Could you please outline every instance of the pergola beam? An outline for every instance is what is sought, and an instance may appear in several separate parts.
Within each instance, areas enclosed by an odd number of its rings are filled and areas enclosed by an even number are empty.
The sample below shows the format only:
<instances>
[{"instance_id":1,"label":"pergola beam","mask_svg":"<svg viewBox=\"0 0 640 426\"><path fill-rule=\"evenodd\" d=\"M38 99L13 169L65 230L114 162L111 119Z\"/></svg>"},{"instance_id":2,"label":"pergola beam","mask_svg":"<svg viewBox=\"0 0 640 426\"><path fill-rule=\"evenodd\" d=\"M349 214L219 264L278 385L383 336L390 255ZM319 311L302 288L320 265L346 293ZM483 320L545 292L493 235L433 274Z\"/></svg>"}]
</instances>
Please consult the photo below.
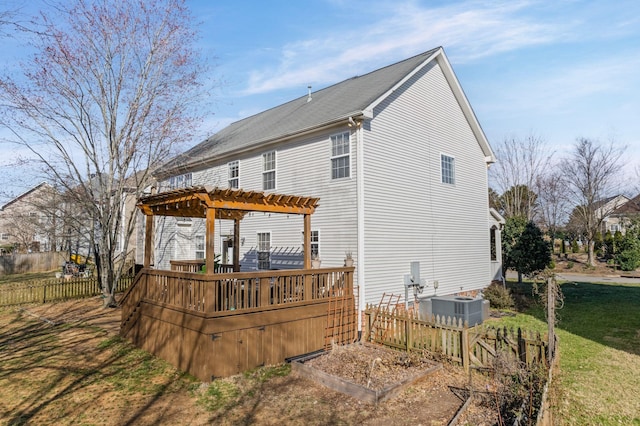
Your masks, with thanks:
<instances>
[{"instance_id":1,"label":"pergola beam","mask_svg":"<svg viewBox=\"0 0 640 426\"><path fill-rule=\"evenodd\" d=\"M153 248L153 216L193 217L206 218L206 254L205 261L207 274L214 274L214 267L215 219L234 220L234 271L239 272L240 240L240 222L248 212L256 212L304 215L304 268L309 270L311 266L310 239L311 229L310 218L318 204L319 198L306 197L291 195L274 194L236 189L228 189L197 187L193 187L154 194L139 199L138 206L147 218L145 245L145 267L149 267Z\"/></svg>"}]
</instances>

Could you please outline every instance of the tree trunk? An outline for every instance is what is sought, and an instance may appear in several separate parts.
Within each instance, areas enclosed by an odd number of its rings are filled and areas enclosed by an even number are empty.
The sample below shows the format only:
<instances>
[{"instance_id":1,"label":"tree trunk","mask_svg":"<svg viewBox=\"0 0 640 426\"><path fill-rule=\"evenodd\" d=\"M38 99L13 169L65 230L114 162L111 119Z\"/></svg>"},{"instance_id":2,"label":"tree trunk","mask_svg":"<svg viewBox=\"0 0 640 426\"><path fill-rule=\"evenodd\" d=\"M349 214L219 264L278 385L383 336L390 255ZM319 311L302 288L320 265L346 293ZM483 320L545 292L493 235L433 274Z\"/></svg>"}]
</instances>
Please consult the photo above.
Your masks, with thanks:
<instances>
[{"instance_id":1,"label":"tree trunk","mask_svg":"<svg viewBox=\"0 0 640 426\"><path fill-rule=\"evenodd\" d=\"M522 272L518 271L517 270L518 276L518 283L522 284L521 283L523 282L522 277L523 277Z\"/></svg>"},{"instance_id":2,"label":"tree trunk","mask_svg":"<svg viewBox=\"0 0 640 426\"><path fill-rule=\"evenodd\" d=\"M588 243L588 253L587 264L590 266L595 266L595 243L594 239L590 239Z\"/></svg>"}]
</instances>

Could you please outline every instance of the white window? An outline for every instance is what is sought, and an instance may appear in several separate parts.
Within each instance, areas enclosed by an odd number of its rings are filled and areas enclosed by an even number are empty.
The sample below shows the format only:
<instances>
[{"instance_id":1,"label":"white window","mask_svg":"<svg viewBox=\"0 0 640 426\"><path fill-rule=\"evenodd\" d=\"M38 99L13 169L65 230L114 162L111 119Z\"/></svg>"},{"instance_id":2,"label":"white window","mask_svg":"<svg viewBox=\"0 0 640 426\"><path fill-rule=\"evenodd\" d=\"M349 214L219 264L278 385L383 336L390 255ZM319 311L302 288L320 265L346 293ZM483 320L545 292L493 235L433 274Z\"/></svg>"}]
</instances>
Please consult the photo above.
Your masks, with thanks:
<instances>
[{"instance_id":1,"label":"white window","mask_svg":"<svg viewBox=\"0 0 640 426\"><path fill-rule=\"evenodd\" d=\"M195 258L198 259L204 259L205 257L205 236L203 235L196 235L195 238Z\"/></svg>"},{"instance_id":2,"label":"white window","mask_svg":"<svg viewBox=\"0 0 640 426\"><path fill-rule=\"evenodd\" d=\"M233 161L228 163L228 187L234 189L239 189L239 161Z\"/></svg>"},{"instance_id":3,"label":"white window","mask_svg":"<svg viewBox=\"0 0 640 426\"><path fill-rule=\"evenodd\" d=\"M3 240L9 240L9 234L7 233L2 233L0 237L2 241Z\"/></svg>"},{"instance_id":4,"label":"white window","mask_svg":"<svg viewBox=\"0 0 640 426\"><path fill-rule=\"evenodd\" d=\"M340 134L331 136L331 143L332 147L331 158L331 173L332 179L338 179L350 177L350 135L348 131Z\"/></svg>"},{"instance_id":5,"label":"white window","mask_svg":"<svg viewBox=\"0 0 640 426\"><path fill-rule=\"evenodd\" d=\"M29 215L30 218L36 218L37 216L37 212L30 212Z\"/></svg>"},{"instance_id":6,"label":"white window","mask_svg":"<svg viewBox=\"0 0 640 426\"><path fill-rule=\"evenodd\" d=\"M174 189L186 188L192 186L192 176L191 172L186 174L176 176L172 176L169 181L169 189L173 190Z\"/></svg>"},{"instance_id":7,"label":"white window","mask_svg":"<svg viewBox=\"0 0 640 426\"><path fill-rule=\"evenodd\" d=\"M618 224L613 224L611 225L610 226L610 232L614 233L620 230L620 228Z\"/></svg>"},{"instance_id":8,"label":"white window","mask_svg":"<svg viewBox=\"0 0 640 426\"><path fill-rule=\"evenodd\" d=\"M310 244L311 258L318 257L319 257L319 231L317 230L313 230L311 231L310 240ZM302 231L302 240L303 252L304 250L304 231Z\"/></svg>"},{"instance_id":9,"label":"white window","mask_svg":"<svg viewBox=\"0 0 640 426\"><path fill-rule=\"evenodd\" d=\"M263 190L272 190L276 188L276 151L270 151L270 152L263 154Z\"/></svg>"},{"instance_id":10,"label":"white window","mask_svg":"<svg viewBox=\"0 0 640 426\"><path fill-rule=\"evenodd\" d=\"M447 155L441 154L441 169L442 183L451 184L455 184L455 158Z\"/></svg>"},{"instance_id":11,"label":"white window","mask_svg":"<svg viewBox=\"0 0 640 426\"><path fill-rule=\"evenodd\" d=\"M271 265L270 248L271 250L270 244L271 236L270 232L266 232L262 233L257 233L257 259L258 269L261 270L270 269Z\"/></svg>"},{"instance_id":12,"label":"white window","mask_svg":"<svg viewBox=\"0 0 640 426\"><path fill-rule=\"evenodd\" d=\"M192 218L184 217L176 217L176 222L177 226L179 226L183 227L187 226L187 227L192 225Z\"/></svg>"}]
</instances>

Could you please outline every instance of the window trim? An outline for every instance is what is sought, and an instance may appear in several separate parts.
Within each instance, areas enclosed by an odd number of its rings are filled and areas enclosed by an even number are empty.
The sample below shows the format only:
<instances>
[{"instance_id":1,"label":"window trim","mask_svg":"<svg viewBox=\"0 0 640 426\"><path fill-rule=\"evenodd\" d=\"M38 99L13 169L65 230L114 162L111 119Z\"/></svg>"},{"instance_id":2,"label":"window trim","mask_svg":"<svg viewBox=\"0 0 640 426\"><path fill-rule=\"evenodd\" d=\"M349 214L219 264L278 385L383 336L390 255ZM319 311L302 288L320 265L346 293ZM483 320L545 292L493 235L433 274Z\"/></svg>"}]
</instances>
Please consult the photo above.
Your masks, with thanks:
<instances>
[{"instance_id":1,"label":"window trim","mask_svg":"<svg viewBox=\"0 0 640 426\"><path fill-rule=\"evenodd\" d=\"M320 229L312 229L311 232L311 238L310 242L311 250L311 258L313 258L314 252L313 248L314 244L316 245L317 249L316 248L316 253L319 259L320 257L320 250L321 246L320 242L321 240L320 233L321 235ZM302 239L301 240L302 252L304 255L304 229L303 231L302 229L301 234ZM314 232L317 238L315 242L313 240L314 236Z\"/></svg>"},{"instance_id":2,"label":"window trim","mask_svg":"<svg viewBox=\"0 0 640 426\"><path fill-rule=\"evenodd\" d=\"M276 190L277 186L277 150L272 150L262 154L262 191L271 191ZM265 169L266 165L266 156L273 153L273 169ZM265 184L266 183L265 179L266 175L272 173L273 173L273 187L267 188Z\"/></svg>"},{"instance_id":3,"label":"window trim","mask_svg":"<svg viewBox=\"0 0 640 426\"><path fill-rule=\"evenodd\" d=\"M240 188L240 162L239 160L235 160L227 163L228 175L228 187L232 189L236 189ZM234 178L232 175L232 169L233 165L235 165L235 169L236 175ZM235 179L236 183L235 181L236 186L233 186L232 183Z\"/></svg>"},{"instance_id":4,"label":"window trim","mask_svg":"<svg viewBox=\"0 0 640 426\"><path fill-rule=\"evenodd\" d=\"M456 165L455 156L447 154L441 153L440 156L441 181L442 184L451 185L456 185ZM449 166L450 164L450 176L448 173L445 177L445 166L444 162L445 158L450 159Z\"/></svg>"},{"instance_id":5,"label":"window trim","mask_svg":"<svg viewBox=\"0 0 640 426\"><path fill-rule=\"evenodd\" d=\"M206 236L203 234L196 234L194 237L194 241L195 245L194 250L194 256L196 260L204 260L206 257ZM199 241L201 238L202 242L201 249L199 249ZM202 253L202 257L198 257L198 253Z\"/></svg>"},{"instance_id":6,"label":"window trim","mask_svg":"<svg viewBox=\"0 0 640 426\"><path fill-rule=\"evenodd\" d=\"M332 181L337 180L350 179L351 177L352 164L351 163L351 132L347 131L342 132L330 135L330 173ZM334 161L342 158L346 158L346 163L348 167L348 172L346 176L335 177L334 168ZM343 153L336 155L334 153L334 138L338 137L342 137L342 143L346 140L347 144L346 144L348 151L347 153Z\"/></svg>"},{"instance_id":7,"label":"window trim","mask_svg":"<svg viewBox=\"0 0 640 426\"><path fill-rule=\"evenodd\" d=\"M273 232L269 231L256 232L256 270L270 270L271 266L272 242L272 233ZM260 235L268 235L268 241L269 247L268 251L261 250L261 244ZM268 268L261 268L260 253L268 253Z\"/></svg>"}]
</instances>

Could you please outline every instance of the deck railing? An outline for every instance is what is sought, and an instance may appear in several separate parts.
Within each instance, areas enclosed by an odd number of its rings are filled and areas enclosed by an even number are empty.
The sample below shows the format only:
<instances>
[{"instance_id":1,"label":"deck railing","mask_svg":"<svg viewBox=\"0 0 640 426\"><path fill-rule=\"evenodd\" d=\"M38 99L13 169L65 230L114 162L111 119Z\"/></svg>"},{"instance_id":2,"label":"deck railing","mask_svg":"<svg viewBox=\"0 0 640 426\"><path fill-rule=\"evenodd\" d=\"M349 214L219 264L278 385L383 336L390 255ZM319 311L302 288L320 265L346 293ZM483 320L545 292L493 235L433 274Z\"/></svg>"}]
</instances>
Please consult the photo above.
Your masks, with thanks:
<instances>
[{"instance_id":1,"label":"deck railing","mask_svg":"<svg viewBox=\"0 0 640 426\"><path fill-rule=\"evenodd\" d=\"M287 270L207 274L147 269L140 271L146 276L137 283L141 288L137 289L136 296L147 300L201 313L215 313L237 311L256 311L276 308L295 303L306 303L325 300L330 297L351 294L353 290L353 267L303 270Z\"/></svg>"},{"instance_id":2,"label":"deck railing","mask_svg":"<svg viewBox=\"0 0 640 426\"><path fill-rule=\"evenodd\" d=\"M170 260L171 271L198 273L202 272L204 267L205 263L204 259L200 259L196 260ZM234 265L230 264L216 264L214 273L231 273L234 269Z\"/></svg>"}]
</instances>

